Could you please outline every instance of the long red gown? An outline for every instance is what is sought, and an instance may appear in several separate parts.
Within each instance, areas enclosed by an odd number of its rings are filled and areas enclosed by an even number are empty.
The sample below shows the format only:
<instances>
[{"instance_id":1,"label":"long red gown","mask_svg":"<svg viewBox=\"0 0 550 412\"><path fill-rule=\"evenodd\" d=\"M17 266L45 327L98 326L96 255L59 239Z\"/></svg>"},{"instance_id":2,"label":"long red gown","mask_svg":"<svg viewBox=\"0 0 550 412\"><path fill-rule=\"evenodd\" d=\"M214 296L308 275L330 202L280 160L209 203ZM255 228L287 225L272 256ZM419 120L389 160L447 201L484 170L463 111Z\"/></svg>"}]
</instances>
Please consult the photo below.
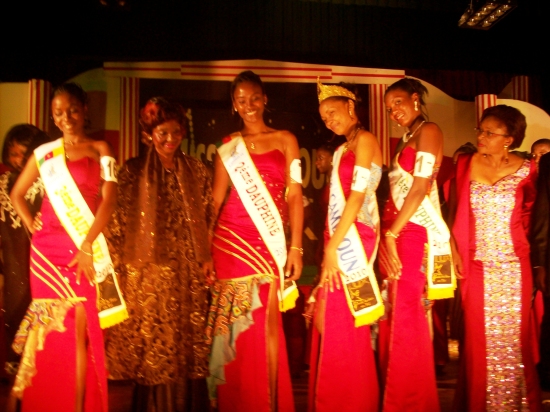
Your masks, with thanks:
<instances>
[{"instance_id":1,"label":"long red gown","mask_svg":"<svg viewBox=\"0 0 550 412\"><path fill-rule=\"evenodd\" d=\"M214 233L212 255L217 278L222 281L232 280L239 283L231 283L234 287L222 282L217 282L213 289L213 304L210 310L207 334L214 342L211 358L211 370L214 362L219 368L224 362L216 362L221 356L220 351L234 353L234 359L223 366L225 382L217 386L218 406L221 412L235 411L256 412L271 411L268 369L266 325L270 287L278 287L278 278L272 283L265 283L269 272L278 276L278 270L274 261L234 188L232 188L229 196L221 211ZM286 159L278 149L261 154L249 153L280 213L283 221L287 221L287 210L284 198ZM276 403L279 411L295 411L285 341L280 313L278 313L278 363ZM233 345L216 346L216 342L222 339L231 339ZM244 277L255 277L248 284Z\"/></svg>"},{"instance_id":2,"label":"long red gown","mask_svg":"<svg viewBox=\"0 0 550 412\"><path fill-rule=\"evenodd\" d=\"M81 279L80 285L76 284L76 266L69 269L67 265L74 257L78 249L57 218L47 195L45 195L41 208L43 228L33 234L31 256L31 291L33 300L23 323L34 320L38 324L46 321L50 327L56 323L64 326L65 330L50 330L45 336L43 349L36 350L36 375L31 378L31 385L23 391L22 412L54 412L74 411L76 390L76 327L74 307L69 307L64 317L61 296L53 290L72 290L77 297L85 297L86 301L81 302L85 309L87 325L87 354L85 408L85 412L99 412L108 410L107 385L103 343L103 334L99 324L96 287L89 284L85 279ZM94 214L100 201L100 168L99 163L89 158L83 158L76 161L67 162L67 167L91 210ZM52 319L44 319L46 312L41 312L38 319L36 306L33 314L33 304L39 299L54 299L58 302L48 314ZM70 297L70 291L61 293ZM49 262L58 270L50 267ZM30 344L30 338L26 344Z\"/></svg>"},{"instance_id":3,"label":"long red gown","mask_svg":"<svg viewBox=\"0 0 550 412\"><path fill-rule=\"evenodd\" d=\"M534 337L531 322L531 298L533 286L529 255L530 251L527 235L530 225L531 210L535 197L535 184L536 176L534 163L525 162L516 172L501 179L492 186L470 181L470 169L471 155L461 155L458 162L456 182L458 205L453 231L463 263L461 286L465 325L465 339L458 385L455 397L455 410L466 411L508 410L542 411L540 393L531 341Z\"/></svg>"},{"instance_id":4,"label":"long red gown","mask_svg":"<svg viewBox=\"0 0 550 412\"><path fill-rule=\"evenodd\" d=\"M314 326L312 339L309 386L309 411L322 412L338 411L342 412L368 411L377 412L379 405L379 386L374 355L371 342L371 329L369 325L355 327L354 318L350 311L343 289L330 292L326 286L319 291L318 301L325 300L326 304L322 336ZM361 212L361 217L356 220L356 226L367 256L371 258L376 242L376 235L372 227L372 219ZM338 172L346 198L350 195L355 161L355 154L349 150L342 157ZM381 169L373 165L371 169L371 180L369 184L368 196L373 196L381 176ZM325 231L325 245L328 241L328 231Z\"/></svg>"},{"instance_id":5,"label":"long red gown","mask_svg":"<svg viewBox=\"0 0 550 412\"><path fill-rule=\"evenodd\" d=\"M383 378L385 374L385 388L383 406L384 412L397 411L434 412L440 410L436 384L433 350L426 313L422 303L426 282L426 275L423 269L424 246L427 241L426 229L409 221L401 231L396 242L398 254L403 266L400 280L390 282L389 294L392 307L388 317L390 328L389 335L386 339L387 347L380 349L380 360ZM411 174L414 167L416 152L412 147L405 147L399 157L400 166ZM390 228L398 212L390 195L383 214L383 233Z\"/></svg>"}]
</instances>

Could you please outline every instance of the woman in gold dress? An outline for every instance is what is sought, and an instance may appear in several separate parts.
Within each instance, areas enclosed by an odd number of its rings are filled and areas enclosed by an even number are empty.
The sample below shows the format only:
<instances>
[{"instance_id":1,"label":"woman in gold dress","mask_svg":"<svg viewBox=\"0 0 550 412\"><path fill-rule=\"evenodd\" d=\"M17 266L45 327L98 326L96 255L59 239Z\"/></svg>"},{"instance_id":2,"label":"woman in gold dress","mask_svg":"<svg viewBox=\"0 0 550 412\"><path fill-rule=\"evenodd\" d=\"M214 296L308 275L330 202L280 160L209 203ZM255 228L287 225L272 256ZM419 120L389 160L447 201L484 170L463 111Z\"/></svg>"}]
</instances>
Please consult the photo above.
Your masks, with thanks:
<instances>
[{"instance_id":1,"label":"woman in gold dress","mask_svg":"<svg viewBox=\"0 0 550 412\"><path fill-rule=\"evenodd\" d=\"M112 379L133 379L137 384L133 401L133 410L163 411L203 410L209 406L205 391L199 389L207 372L208 347L204 343L204 332L207 307L207 288L205 278L211 267L211 262L207 238L212 222L212 203L210 177L206 168L200 161L182 153L180 145L185 134L186 118L181 106L158 97L149 100L140 114L140 123L151 144L146 155L127 161L119 176L119 201L109 236L113 250L115 266L120 276L122 289L127 302L130 319L109 331L106 347L108 369ZM204 403L198 396L204 392Z\"/></svg>"}]
</instances>

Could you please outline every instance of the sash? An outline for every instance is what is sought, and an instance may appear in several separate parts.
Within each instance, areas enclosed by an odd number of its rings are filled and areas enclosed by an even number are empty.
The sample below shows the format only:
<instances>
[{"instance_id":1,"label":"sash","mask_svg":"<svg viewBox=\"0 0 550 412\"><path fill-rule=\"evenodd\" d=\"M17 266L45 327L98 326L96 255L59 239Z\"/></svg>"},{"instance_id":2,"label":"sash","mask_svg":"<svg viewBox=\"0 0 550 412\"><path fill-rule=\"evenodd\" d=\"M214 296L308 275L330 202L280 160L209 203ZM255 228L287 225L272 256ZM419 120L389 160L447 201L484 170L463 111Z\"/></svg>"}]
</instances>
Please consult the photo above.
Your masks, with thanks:
<instances>
[{"instance_id":1,"label":"sash","mask_svg":"<svg viewBox=\"0 0 550 412\"><path fill-rule=\"evenodd\" d=\"M456 281L449 239L450 235L449 229L441 216L437 187L434 181L428 195L426 195L421 204L409 221L424 227L427 231L428 242L425 246L425 272L427 277L428 293L427 299L438 299L453 298L456 287ZM389 176L392 198L397 209L401 209L413 183L414 177L402 168L398 161L399 155L394 160L394 166Z\"/></svg>"},{"instance_id":2,"label":"sash","mask_svg":"<svg viewBox=\"0 0 550 412\"><path fill-rule=\"evenodd\" d=\"M286 263L287 255L286 242L282 220L278 210L271 196L253 162L249 154L243 139L240 133L235 133L230 136L231 140L218 148L218 153L245 208L259 232L270 253L278 266L280 286L278 294L280 311L285 311L295 307L295 302L298 297L298 290L295 281L285 281L283 268Z\"/></svg>"},{"instance_id":3,"label":"sash","mask_svg":"<svg viewBox=\"0 0 550 412\"><path fill-rule=\"evenodd\" d=\"M384 307L373 267L376 254L376 249L369 263L355 223L354 221L348 230L344 238L337 249L338 264L347 302L351 312L355 319L355 328L373 323L384 315ZM330 182L330 194L327 218L327 225L331 237L339 222L347 201L342 188L338 171L344 148L342 144L333 155L333 167ZM376 244L378 244L379 224L378 213L375 196L372 196L367 209L371 215L376 226L377 239Z\"/></svg>"},{"instance_id":4,"label":"sash","mask_svg":"<svg viewBox=\"0 0 550 412\"><path fill-rule=\"evenodd\" d=\"M48 196L55 212L61 223L77 247L82 244L95 218L85 201L69 171L65 161L65 153L63 139L61 138L38 147L35 151L36 162ZM93 253L93 262L96 273L96 280L98 291L98 307L100 324L101 328L106 328L114 325L128 318L126 306L119 289L117 280L104 235L100 233L93 243L92 247Z\"/></svg>"}]
</instances>

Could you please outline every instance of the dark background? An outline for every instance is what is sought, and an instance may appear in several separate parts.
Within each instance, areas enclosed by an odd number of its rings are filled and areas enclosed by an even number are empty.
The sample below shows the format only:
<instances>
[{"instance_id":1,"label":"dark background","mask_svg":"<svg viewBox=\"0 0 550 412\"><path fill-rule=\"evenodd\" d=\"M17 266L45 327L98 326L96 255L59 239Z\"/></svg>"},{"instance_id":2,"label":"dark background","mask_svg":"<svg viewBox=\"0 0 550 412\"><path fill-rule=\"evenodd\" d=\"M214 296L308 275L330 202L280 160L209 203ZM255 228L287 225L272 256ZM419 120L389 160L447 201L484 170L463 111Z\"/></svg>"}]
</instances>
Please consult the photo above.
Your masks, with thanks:
<instances>
[{"instance_id":1,"label":"dark background","mask_svg":"<svg viewBox=\"0 0 550 412\"><path fill-rule=\"evenodd\" d=\"M0 81L25 81L32 77L50 80L55 85L92 68L101 67L104 61L133 61L259 59L365 67L405 69L407 74L419 77L437 86L455 98L471 101L477 93L499 93L514 75L531 75L531 101L550 113L550 69L547 56L550 7L547 0L518 0L519 6L503 20L487 31L460 29L456 23L468 5L468 0L211 0L127 0L124 6L112 0L103 5L97 0L44 0L23 2L4 1L0 7L2 41L0 47Z\"/></svg>"}]
</instances>

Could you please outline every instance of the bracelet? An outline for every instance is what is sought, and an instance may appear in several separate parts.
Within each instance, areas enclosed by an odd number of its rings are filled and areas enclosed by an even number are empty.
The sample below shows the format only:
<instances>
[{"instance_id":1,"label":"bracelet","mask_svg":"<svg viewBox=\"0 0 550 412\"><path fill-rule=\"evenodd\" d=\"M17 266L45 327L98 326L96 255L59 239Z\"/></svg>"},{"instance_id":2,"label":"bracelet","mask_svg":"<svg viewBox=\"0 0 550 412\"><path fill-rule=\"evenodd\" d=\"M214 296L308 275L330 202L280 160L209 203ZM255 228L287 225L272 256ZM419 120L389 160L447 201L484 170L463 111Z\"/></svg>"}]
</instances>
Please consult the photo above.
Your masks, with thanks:
<instances>
[{"instance_id":1,"label":"bracelet","mask_svg":"<svg viewBox=\"0 0 550 412\"><path fill-rule=\"evenodd\" d=\"M93 253L87 252L81 249L78 250L88 256L93 257Z\"/></svg>"},{"instance_id":2,"label":"bracelet","mask_svg":"<svg viewBox=\"0 0 550 412\"><path fill-rule=\"evenodd\" d=\"M391 230L387 230L385 234L386 237L394 237L392 238L396 239L400 236L398 235L397 235L391 232Z\"/></svg>"},{"instance_id":3,"label":"bracelet","mask_svg":"<svg viewBox=\"0 0 550 412\"><path fill-rule=\"evenodd\" d=\"M303 248L301 248L294 246L290 246L290 249L294 249L299 251L300 255L303 256L304 252L303 253Z\"/></svg>"}]
</instances>

